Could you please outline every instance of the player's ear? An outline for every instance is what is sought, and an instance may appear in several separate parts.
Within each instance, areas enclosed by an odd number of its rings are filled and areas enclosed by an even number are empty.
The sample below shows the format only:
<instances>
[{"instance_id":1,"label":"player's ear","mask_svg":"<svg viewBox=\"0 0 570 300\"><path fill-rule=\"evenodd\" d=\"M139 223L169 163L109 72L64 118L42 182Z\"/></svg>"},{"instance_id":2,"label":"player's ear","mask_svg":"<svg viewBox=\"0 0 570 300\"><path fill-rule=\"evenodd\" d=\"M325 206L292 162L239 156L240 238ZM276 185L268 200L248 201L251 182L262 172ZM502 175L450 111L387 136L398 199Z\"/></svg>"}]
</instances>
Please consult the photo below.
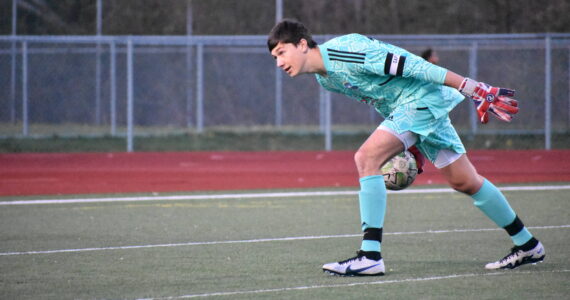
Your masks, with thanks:
<instances>
[{"instance_id":1,"label":"player's ear","mask_svg":"<svg viewBox=\"0 0 570 300\"><path fill-rule=\"evenodd\" d=\"M297 45L297 46L302 48L300 49L304 52L308 50L309 49L307 40L303 38L302 38Z\"/></svg>"}]
</instances>

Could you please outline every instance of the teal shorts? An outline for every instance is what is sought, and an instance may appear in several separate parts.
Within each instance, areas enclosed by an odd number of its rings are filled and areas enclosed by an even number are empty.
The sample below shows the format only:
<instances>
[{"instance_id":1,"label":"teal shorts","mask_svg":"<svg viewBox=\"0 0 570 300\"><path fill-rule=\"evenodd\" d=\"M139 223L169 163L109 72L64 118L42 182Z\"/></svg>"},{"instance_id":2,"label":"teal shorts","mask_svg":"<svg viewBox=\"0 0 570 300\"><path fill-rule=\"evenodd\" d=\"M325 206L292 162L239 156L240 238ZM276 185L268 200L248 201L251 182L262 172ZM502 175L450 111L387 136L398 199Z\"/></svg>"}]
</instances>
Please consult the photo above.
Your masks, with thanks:
<instances>
[{"instance_id":1,"label":"teal shorts","mask_svg":"<svg viewBox=\"0 0 570 300\"><path fill-rule=\"evenodd\" d=\"M396 108L380 125L386 127L399 134L409 131L414 133L419 137L415 145L422 153L429 160L434 164L441 150L448 150L460 154L466 153L465 148L460 138L452 124L448 115L436 119L427 107L419 107L414 103L409 103Z\"/></svg>"}]
</instances>

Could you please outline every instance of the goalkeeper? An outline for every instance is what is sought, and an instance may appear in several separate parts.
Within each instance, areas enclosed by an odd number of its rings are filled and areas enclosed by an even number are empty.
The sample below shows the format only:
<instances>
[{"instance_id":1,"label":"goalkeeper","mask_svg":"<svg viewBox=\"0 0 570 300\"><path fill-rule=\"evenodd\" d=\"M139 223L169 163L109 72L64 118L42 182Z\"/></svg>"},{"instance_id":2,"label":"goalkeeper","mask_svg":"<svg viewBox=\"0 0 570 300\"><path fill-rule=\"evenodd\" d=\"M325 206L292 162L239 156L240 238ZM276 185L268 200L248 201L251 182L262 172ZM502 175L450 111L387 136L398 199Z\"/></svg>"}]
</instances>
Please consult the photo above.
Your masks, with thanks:
<instances>
[{"instance_id":1,"label":"goalkeeper","mask_svg":"<svg viewBox=\"0 0 570 300\"><path fill-rule=\"evenodd\" d=\"M487 123L490 114L508 123L518 111L517 102L513 99L514 91L495 87L459 75L429 62L401 48L358 34L349 34L332 39L318 46L306 27L298 21L286 19L276 24L270 33L267 42L270 53L275 58L277 66L292 77L305 73L315 74L318 83L327 90L343 94L374 107L385 119L360 147L354 157L360 180L359 203L363 238L356 256L343 261L325 264L323 270L333 274L347 276L384 275L385 268L381 253L381 246L387 194L380 167L395 155L415 145L420 152L439 169L452 188L473 198L474 205L509 235L514 245L509 254L500 260L487 264L484 268L491 269L515 268L523 264L540 262L546 257L544 247L529 231L510 206L507 200L497 187L477 173L467 156L466 151L447 114L466 97L473 100L481 123Z\"/></svg>"}]
</instances>

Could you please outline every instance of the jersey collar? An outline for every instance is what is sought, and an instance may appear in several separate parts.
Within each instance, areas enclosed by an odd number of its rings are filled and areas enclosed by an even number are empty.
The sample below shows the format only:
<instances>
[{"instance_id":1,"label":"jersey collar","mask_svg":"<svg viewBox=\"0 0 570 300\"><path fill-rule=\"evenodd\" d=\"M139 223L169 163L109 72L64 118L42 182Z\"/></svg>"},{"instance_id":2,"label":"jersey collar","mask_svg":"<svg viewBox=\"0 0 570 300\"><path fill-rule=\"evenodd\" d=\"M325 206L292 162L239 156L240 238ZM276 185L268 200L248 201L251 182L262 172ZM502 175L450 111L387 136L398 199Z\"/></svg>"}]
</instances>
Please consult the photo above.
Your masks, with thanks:
<instances>
[{"instance_id":1,"label":"jersey collar","mask_svg":"<svg viewBox=\"0 0 570 300\"><path fill-rule=\"evenodd\" d=\"M327 76L331 74L332 73L331 71L330 62L329 58L328 53L323 45L318 45L319 50L322 58L324 67L327 73ZM317 75L321 76L320 74Z\"/></svg>"}]
</instances>

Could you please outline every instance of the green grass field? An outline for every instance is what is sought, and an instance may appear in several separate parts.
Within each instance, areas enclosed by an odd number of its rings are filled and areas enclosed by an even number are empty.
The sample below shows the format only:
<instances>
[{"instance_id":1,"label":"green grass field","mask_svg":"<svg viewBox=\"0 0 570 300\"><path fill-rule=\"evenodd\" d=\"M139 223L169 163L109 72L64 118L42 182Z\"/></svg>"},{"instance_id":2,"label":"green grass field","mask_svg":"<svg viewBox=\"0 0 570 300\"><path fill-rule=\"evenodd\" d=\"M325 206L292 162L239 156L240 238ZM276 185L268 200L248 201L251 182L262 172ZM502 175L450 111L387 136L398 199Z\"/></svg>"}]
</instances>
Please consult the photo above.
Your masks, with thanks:
<instances>
[{"instance_id":1,"label":"green grass field","mask_svg":"<svg viewBox=\"0 0 570 300\"><path fill-rule=\"evenodd\" d=\"M351 257L360 245L358 206L355 191L328 190L332 195L315 195L317 190L264 191L209 194L203 197L195 194L157 195L122 195L0 198L0 299L128 299L151 298L255 299L567 299L570 292L570 202L567 185L560 189L504 191L512 205L532 231L546 246L547 256L544 263L524 266L514 271L485 271L483 265L506 255L511 245L510 239L471 204L471 199L458 193L444 191L409 189L410 193L390 194L382 247L388 275L382 277L350 278L328 276L321 271L321 264ZM18 205L9 205L15 201L41 199L49 203L25 202ZM100 199L113 197L108 203Z\"/></svg>"},{"instance_id":2,"label":"green grass field","mask_svg":"<svg viewBox=\"0 0 570 300\"><path fill-rule=\"evenodd\" d=\"M316 126L285 126L277 128L269 126L261 127L221 127L209 128L202 133L198 133L194 130L168 127L139 127L135 128L134 151L231 151L324 150L325 136ZM119 130L119 136L111 136L107 127L76 124L34 124L30 125L30 136L26 137L21 136L21 124L0 123L0 153L43 152L123 152L127 150L127 144L124 127ZM514 149L518 150L533 149L545 149L544 135L538 134L502 135L481 135L471 136L460 131L462 140L467 149ZM335 126L332 136L332 150L355 150L368 136L375 126ZM570 149L570 132L563 133L552 133L551 149Z\"/></svg>"}]
</instances>

